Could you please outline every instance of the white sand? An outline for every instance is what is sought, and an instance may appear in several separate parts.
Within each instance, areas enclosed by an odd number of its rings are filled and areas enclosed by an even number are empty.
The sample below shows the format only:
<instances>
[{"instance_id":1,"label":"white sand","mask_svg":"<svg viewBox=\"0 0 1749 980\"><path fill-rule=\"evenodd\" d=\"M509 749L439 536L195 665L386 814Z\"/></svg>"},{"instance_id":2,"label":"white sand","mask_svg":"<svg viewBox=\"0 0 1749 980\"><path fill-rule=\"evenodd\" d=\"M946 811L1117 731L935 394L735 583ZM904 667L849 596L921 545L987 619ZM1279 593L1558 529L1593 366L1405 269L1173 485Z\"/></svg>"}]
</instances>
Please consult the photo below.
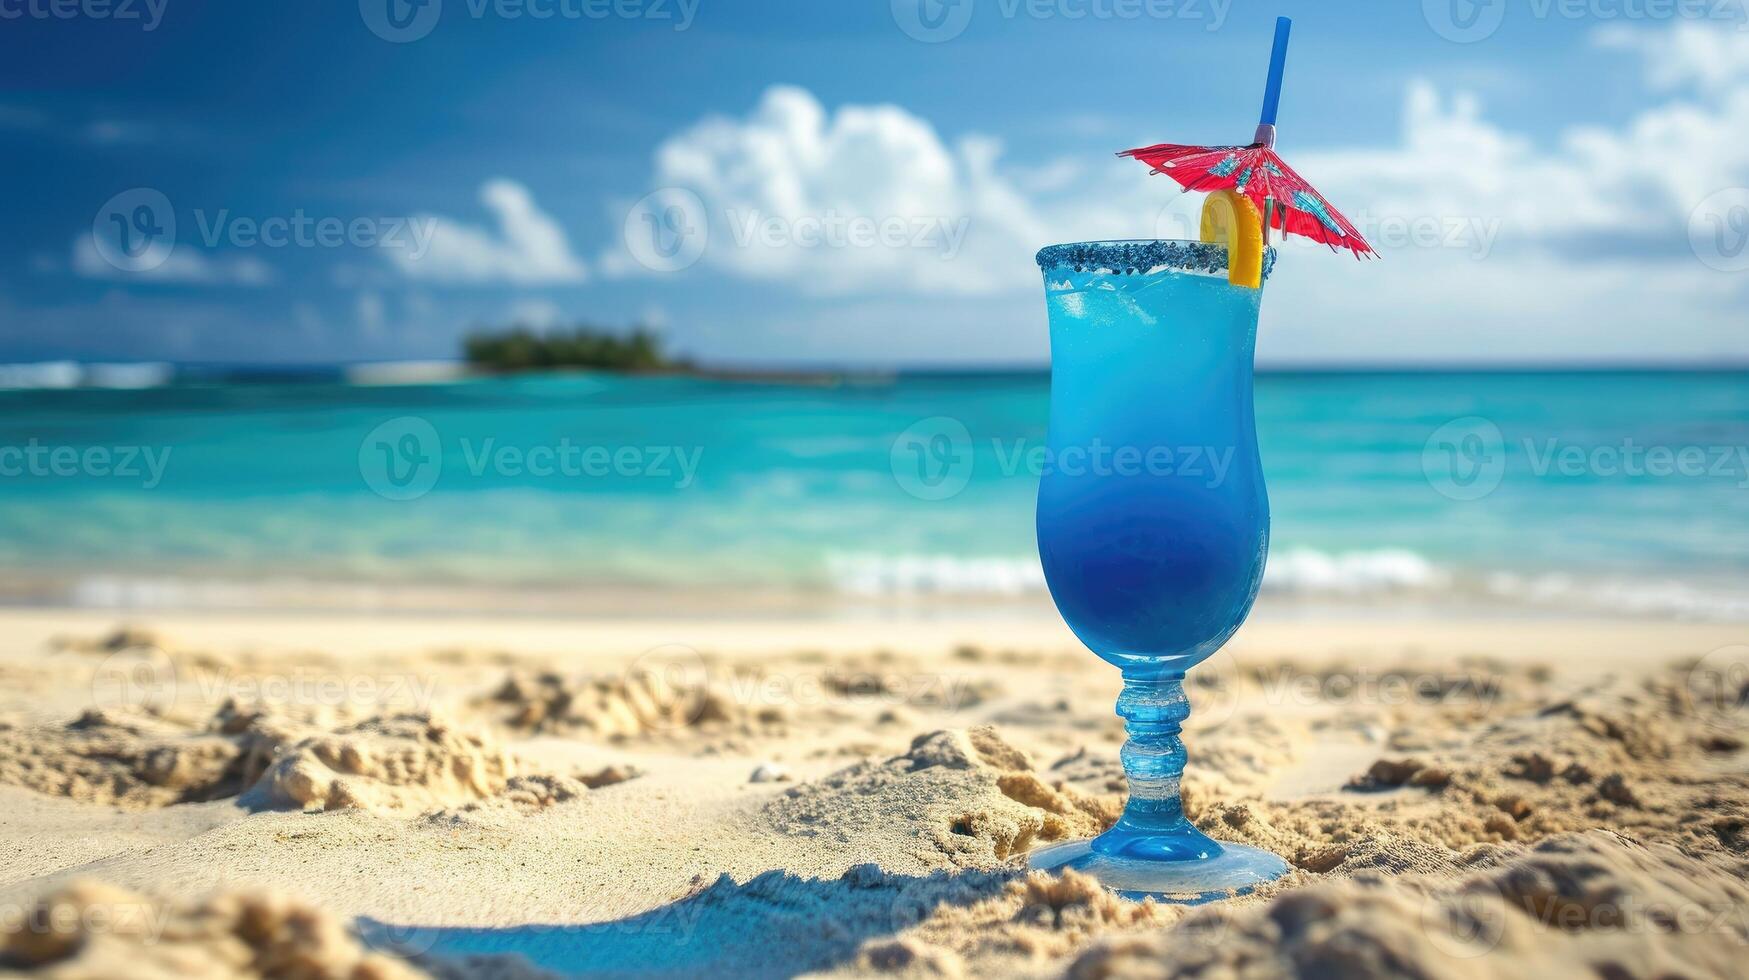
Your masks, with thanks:
<instances>
[{"instance_id":1,"label":"white sand","mask_svg":"<svg viewBox=\"0 0 1749 980\"><path fill-rule=\"evenodd\" d=\"M809 971L1061 975L1340 972L1366 976L1713 972L1749 943L1749 900L1731 882L1749 874L1749 764L1741 706L1698 699L1687 664L1742 640L1735 627L1670 623L1259 620L1193 677L1187 809L1213 835L1276 849L1298 869L1266 892L1198 911L1120 901L1087 882L1024 873L1021 854L1035 843L1094 832L1122 805L1116 672L1082 651L1056 620L940 623L479 620L218 615L154 617L140 634L114 636L114 617L49 611L0 614L0 930L14 964L64 976L108 976L123 962L139 976L513 974L535 963L558 972L789 975ZM135 908L159 930L122 929L102 909ZM41 929L43 900L64 911L71 931ZM283 958L301 943L314 951L296 973Z\"/></svg>"}]
</instances>

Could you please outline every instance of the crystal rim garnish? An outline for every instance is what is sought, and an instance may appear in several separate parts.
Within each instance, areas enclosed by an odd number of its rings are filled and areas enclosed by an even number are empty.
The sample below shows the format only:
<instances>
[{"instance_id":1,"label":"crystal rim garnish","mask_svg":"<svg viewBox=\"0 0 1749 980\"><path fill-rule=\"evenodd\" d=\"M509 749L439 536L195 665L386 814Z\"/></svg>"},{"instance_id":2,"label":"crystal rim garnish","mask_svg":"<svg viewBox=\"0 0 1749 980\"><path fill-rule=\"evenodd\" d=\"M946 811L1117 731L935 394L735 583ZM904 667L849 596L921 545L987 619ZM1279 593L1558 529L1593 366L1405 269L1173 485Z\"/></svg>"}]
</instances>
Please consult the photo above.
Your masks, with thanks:
<instances>
[{"instance_id":1,"label":"crystal rim garnish","mask_svg":"<svg viewBox=\"0 0 1749 980\"><path fill-rule=\"evenodd\" d=\"M1121 240L1061 244L1046 246L1037 253L1035 260L1043 271L1067 269L1078 273L1095 272L1123 275L1139 275L1163 269L1219 275L1227 271L1227 248L1224 244L1175 240ZM1265 249L1262 274L1265 280L1270 275L1277 253L1271 246Z\"/></svg>"}]
</instances>

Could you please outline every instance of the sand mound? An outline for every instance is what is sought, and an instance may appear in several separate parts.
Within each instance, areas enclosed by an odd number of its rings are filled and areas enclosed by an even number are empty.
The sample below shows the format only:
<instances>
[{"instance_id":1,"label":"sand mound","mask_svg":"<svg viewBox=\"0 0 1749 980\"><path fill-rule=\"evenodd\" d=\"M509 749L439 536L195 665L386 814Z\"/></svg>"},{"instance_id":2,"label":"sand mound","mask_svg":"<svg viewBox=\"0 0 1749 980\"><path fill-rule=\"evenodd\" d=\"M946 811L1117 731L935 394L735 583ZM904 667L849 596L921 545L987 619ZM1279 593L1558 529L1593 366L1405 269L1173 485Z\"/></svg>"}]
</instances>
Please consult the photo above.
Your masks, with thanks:
<instances>
[{"instance_id":1,"label":"sand mound","mask_svg":"<svg viewBox=\"0 0 1749 980\"><path fill-rule=\"evenodd\" d=\"M810 680L817 680L821 689L839 705L890 708L901 706L922 711L956 712L976 707L999 695L1002 689L996 678L943 672L939 663L891 651L882 650L867 654L840 655L802 674Z\"/></svg>"},{"instance_id":2,"label":"sand mound","mask_svg":"<svg viewBox=\"0 0 1749 980\"><path fill-rule=\"evenodd\" d=\"M262 893L229 893L194 903L167 904L123 888L92 881L75 881L0 922L0 970L54 980L227 980L552 980L553 974L535 968L518 956L485 956L446 960L423 954L433 933L422 929L403 930L373 947L341 918L292 898Z\"/></svg>"},{"instance_id":3,"label":"sand mound","mask_svg":"<svg viewBox=\"0 0 1749 980\"><path fill-rule=\"evenodd\" d=\"M309 736L283 748L276 760L243 801L249 805L306 809L432 809L488 798L504 790L515 769L514 760L488 735L459 730L423 714L403 714L372 719L337 731Z\"/></svg>"},{"instance_id":4,"label":"sand mound","mask_svg":"<svg viewBox=\"0 0 1749 980\"><path fill-rule=\"evenodd\" d=\"M408 980L429 976L398 958L368 949L338 918L298 902L261 895L229 895L188 906L171 907L117 887L80 881L42 899L0 933L0 965L59 980L109 980L116 977L203 980L207 978L281 978L301 980Z\"/></svg>"},{"instance_id":5,"label":"sand mound","mask_svg":"<svg viewBox=\"0 0 1749 980\"><path fill-rule=\"evenodd\" d=\"M778 707L767 705L751 710L702 682L692 682L676 672L653 670L603 677L570 678L553 672L511 674L482 704L503 724L518 731L565 733L585 732L601 738L619 739L699 729L724 730L737 727L750 733L781 734L784 715Z\"/></svg>"},{"instance_id":6,"label":"sand mound","mask_svg":"<svg viewBox=\"0 0 1749 980\"><path fill-rule=\"evenodd\" d=\"M1038 843L1095 834L1114 822L1120 807L1113 796L1089 796L1065 782L1034 771L1026 754L1003 740L991 727L941 731L918 735L907 752L880 762L862 762L817 781L795 786L765 806L765 816L780 833L848 842L878 831L906 834L919 842L919 857L930 866L992 867Z\"/></svg>"},{"instance_id":7,"label":"sand mound","mask_svg":"<svg viewBox=\"0 0 1749 980\"><path fill-rule=\"evenodd\" d=\"M867 941L859 951L855 966L862 971L953 977L991 973L991 964L1011 962L1020 968L1071 954L1105 933L1158 929L1186 915L1182 908L1122 900L1093 879L1070 870L1058 875L1034 871L1010 876L993 892L989 874L964 873L919 879L905 896L917 912L898 935ZM959 878L975 878L981 886L974 893L955 886ZM983 965L979 970L967 969L967 960Z\"/></svg>"},{"instance_id":8,"label":"sand mound","mask_svg":"<svg viewBox=\"0 0 1749 980\"><path fill-rule=\"evenodd\" d=\"M228 703L200 727L135 710L89 711L67 725L0 729L0 781L76 801L139 809L239 797L244 805L263 808L425 810L489 798L505 790L516 769L512 757L489 736L463 731L423 714L386 715L331 730ZM604 785L629 775L610 768L586 778ZM535 790L532 782L521 789L524 794L562 795L564 790Z\"/></svg>"},{"instance_id":9,"label":"sand mound","mask_svg":"<svg viewBox=\"0 0 1749 980\"><path fill-rule=\"evenodd\" d=\"M1447 731L1442 749L1427 755L1384 755L1351 781L1350 788L1361 793L1406 788L1394 797L1396 822L1422 838L1457 849L1484 842L1532 841L1601 826L1653 840L1727 851L1739 856L1749 852L1742 828L1749 824L1749 776L1718 767L1715 757L1735 751L1708 739L1707 719L1697 714L1678 687L1659 679L1641 685L1601 684L1574 697L1558 699L1475 726Z\"/></svg>"},{"instance_id":10,"label":"sand mound","mask_svg":"<svg viewBox=\"0 0 1749 980\"><path fill-rule=\"evenodd\" d=\"M593 773L578 772L571 776L539 774L513 776L506 780L501 791L489 797L425 814L424 819L428 825L445 825L504 826L517 816L537 812L581 799L591 791L636 778L640 773L632 767L610 766Z\"/></svg>"},{"instance_id":11,"label":"sand mound","mask_svg":"<svg viewBox=\"0 0 1749 980\"><path fill-rule=\"evenodd\" d=\"M1749 936L1741 913L1749 906L1749 890L1728 875L1668 846L1644 846L1602 831L1554 838L1498 867L1453 880L1438 878L1368 876L1286 892L1261 905L1216 908L1193 914L1174 931L1105 939L1077 959L1066 974L1074 978L1251 975L1438 978L1495 975L1554 977L1733 975Z\"/></svg>"},{"instance_id":12,"label":"sand mound","mask_svg":"<svg viewBox=\"0 0 1749 980\"><path fill-rule=\"evenodd\" d=\"M746 748L721 737L771 738L796 735L799 729L824 730L852 720L888 725L909 712L948 713L975 708L1001 691L995 679L943 673L938 664L888 653L828 658L821 654L804 652L777 659L724 661L687 652L670 661L644 660L622 673L574 677L551 671L512 671L498 687L474 703L497 723L518 731L590 735L610 739L716 736L720 746L731 751Z\"/></svg>"},{"instance_id":13,"label":"sand mound","mask_svg":"<svg viewBox=\"0 0 1749 980\"><path fill-rule=\"evenodd\" d=\"M1602 827L1699 852L1715 851L1737 864L1749 853L1749 776L1726 762L1740 748L1718 740L1717 716L1694 708L1680 684L1655 676L1635 682L1604 678L1576 691L1560 692L1535 679L1533 670L1515 684L1495 685L1498 701L1450 706L1444 702L1350 709L1346 721L1363 718L1362 739L1381 745L1371 762L1352 772L1342 793L1287 800L1268 794L1269 777L1295 754L1290 744L1284 752L1276 723L1260 727L1241 720L1195 737L1184 787L1186 814L1209 834L1272 849L1308 872L1348 875L1376 869L1399 873L1465 870L1483 849ZM1464 681L1453 690L1483 690L1487 686ZM1319 722L1311 730L1348 732Z\"/></svg>"},{"instance_id":14,"label":"sand mound","mask_svg":"<svg viewBox=\"0 0 1749 980\"><path fill-rule=\"evenodd\" d=\"M528 809L541 809L582 798L591 788L581 781L567 777L551 775L514 776L507 781L501 796L512 805Z\"/></svg>"},{"instance_id":15,"label":"sand mound","mask_svg":"<svg viewBox=\"0 0 1749 980\"><path fill-rule=\"evenodd\" d=\"M91 710L64 726L0 729L0 782L78 801L139 809L235 796L260 773L257 740L199 730L140 711Z\"/></svg>"}]
</instances>

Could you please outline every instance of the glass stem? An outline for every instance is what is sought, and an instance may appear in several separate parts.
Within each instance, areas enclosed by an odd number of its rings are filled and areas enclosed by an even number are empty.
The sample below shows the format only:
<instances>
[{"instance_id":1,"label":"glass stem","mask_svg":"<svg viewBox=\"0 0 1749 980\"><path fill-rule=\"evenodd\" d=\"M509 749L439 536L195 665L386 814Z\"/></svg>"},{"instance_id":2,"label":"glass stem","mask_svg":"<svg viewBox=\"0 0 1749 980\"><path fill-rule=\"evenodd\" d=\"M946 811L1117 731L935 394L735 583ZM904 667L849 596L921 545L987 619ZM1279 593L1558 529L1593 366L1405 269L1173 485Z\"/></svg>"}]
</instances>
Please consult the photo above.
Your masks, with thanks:
<instances>
[{"instance_id":1,"label":"glass stem","mask_svg":"<svg viewBox=\"0 0 1749 980\"><path fill-rule=\"evenodd\" d=\"M1093 848L1105 853L1162 860L1205 860L1220 854L1220 846L1190 824L1183 814L1181 783L1187 755L1180 731L1191 710L1182 685L1184 674L1145 669L1125 670L1123 691L1117 702L1117 712L1125 721L1128 737L1119 754L1128 780L1129 796L1120 821L1094 841Z\"/></svg>"}]
</instances>

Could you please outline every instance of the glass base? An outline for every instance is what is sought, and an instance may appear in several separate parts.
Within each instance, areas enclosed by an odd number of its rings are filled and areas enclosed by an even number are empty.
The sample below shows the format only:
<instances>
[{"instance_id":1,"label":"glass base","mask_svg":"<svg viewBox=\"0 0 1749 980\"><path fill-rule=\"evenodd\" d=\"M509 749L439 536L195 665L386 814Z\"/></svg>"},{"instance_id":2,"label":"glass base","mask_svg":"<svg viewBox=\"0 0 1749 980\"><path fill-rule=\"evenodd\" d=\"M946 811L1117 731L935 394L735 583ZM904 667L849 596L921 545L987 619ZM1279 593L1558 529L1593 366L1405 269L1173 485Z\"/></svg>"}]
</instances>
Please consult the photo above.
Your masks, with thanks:
<instances>
[{"instance_id":1,"label":"glass base","mask_svg":"<svg viewBox=\"0 0 1749 980\"><path fill-rule=\"evenodd\" d=\"M1246 894L1258 886L1281 877L1290 869L1286 860L1271 852L1242 844L1220 843L1209 857L1162 860L1112 855L1095 850L1091 839L1050 846L1033 852L1028 859L1029 868L1048 871L1069 868L1092 876L1127 899L1139 900L1146 897L1173 904L1198 904Z\"/></svg>"}]
</instances>

